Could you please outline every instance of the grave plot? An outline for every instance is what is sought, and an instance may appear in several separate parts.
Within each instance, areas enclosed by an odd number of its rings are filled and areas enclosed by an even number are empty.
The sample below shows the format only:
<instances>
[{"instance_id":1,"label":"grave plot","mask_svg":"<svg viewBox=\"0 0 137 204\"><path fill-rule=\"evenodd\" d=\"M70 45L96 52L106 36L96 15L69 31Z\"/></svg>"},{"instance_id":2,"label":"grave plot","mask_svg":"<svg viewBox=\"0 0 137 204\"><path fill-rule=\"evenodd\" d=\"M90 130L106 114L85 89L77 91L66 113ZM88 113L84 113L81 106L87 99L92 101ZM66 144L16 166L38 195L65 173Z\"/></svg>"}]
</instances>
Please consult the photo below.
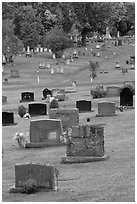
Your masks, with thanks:
<instances>
[{"instance_id":1,"label":"grave plot","mask_svg":"<svg viewBox=\"0 0 137 204\"><path fill-rule=\"evenodd\" d=\"M52 91L50 89L46 88L43 90L43 96L44 98L42 99L46 99L47 98L47 94L48 95L52 96Z\"/></svg>"},{"instance_id":2,"label":"grave plot","mask_svg":"<svg viewBox=\"0 0 137 204\"><path fill-rule=\"evenodd\" d=\"M21 98L20 102L27 102L34 101L34 93L32 92L22 92L21 94Z\"/></svg>"},{"instance_id":3,"label":"grave plot","mask_svg":"<svg viewBox=\"0 0 137 204\"><path fill-rule=\"evenodd\" d=\"M99 161L107 159L108 157L109 156L105 155L104 146L104 127L102 127L98 125L85 125L81 126L73 126L67 130L67 145L66 156L63 156L62 158L62 162L65 163L75 163L88 162Z\"/></svg>"},{"instance_id":4,"label":"grave plot","mask_svg":"<svg viewBox=\"0 0 137 204\"><path fill-rule=\"evenodd\" d=\"M120 106L128 106L133 107L133 94L130 88L126 87L122 89L120 93Z\"/></svg>"},{"instance_id":5,"label":"grave plot","mask_svg":"<svg viewBox=\"0 0 137 204\"><path fill-rule=\"evenodd\" d=\"M115 102L112 102L106 101L104 102L99 102L98 105L98 114L96 116L100 117L107 116L116 116L116 111Z\"/></svg>"},{"instance_id":6,"label":"grave plot","mask_svg":"<svg viewBox=\"0 0 137 204\"><path fill-rule=\"evenodd\" d=\"M2 104L3 104L7 103L7 96L2 96Z\"/></svg>"},{"instance_id":7,"label":"grave plot","mask_svg":"<svg viewBox=\"0 0 137 204\"><path fill-rule=\"evenodd\" d=\"M80 109L79 110L79 112L89 112L94 110L91 110L91 101L81 100L77 101L76 102L76 108Z\"/></svg>"},{"instance_id":8,"label":"grave plot","mask_svg":"<svg viewBox=\"0 0 137 204\"><path fill-rule=\"evenodd\" d=\"M106 97L118 97L120 94L120 87L119 86L115 86L111 85L113 86L107 86L106 95Z\"/></svg>"},{"instance_id":9,"label":"grave plot","mask_svg":"<svg viewBox=\"0 0 137 204\"><path fill-rule=\"evenodd\" d=\"M50 109L49 112L49 118L52 119L60 119L62 121L63 131L67 130L70 127L74 125L79 125L79 112L77 108L61 108L57 109Z\"/></svg>"},{"instance_id":10,"label":"grave plot","mask_svg":"<svg viewBox=\"0 0 137 204\"><path fill-rule=\"evenodd\" d=\"M2 126L6 126L10 125L8 126L12 125L16 125L17 123L14 122L14 113L12 112L2 112Z\"/></svg>"},{"instance_id":11,"label":"grave plot","mask_svg":"<svg viewBox=\"0 0 137 204\"><path fill-rule=\"evenodd\" d=\"M19 164L16 164L15 167L15 185L10 188L10 193L29 193L27 194L34 193L35 191L50 190L58 190L58 170L55 168L51 166L45 165L47 164L31 163L23 163Z\"/></svg>"},{"instance_id":12,"label":"grave plot","mask_svg":"<svg viewBox=\"0 0 137 204\"><path fill-rule=\"evenodd\" d=\"M57 119L40 119L38 120L32 120L30 123L30 141L28 144L27 142L25 148L37 148L41 147L56 146L64 145L65 144L64 141L62 141L63 132L61 120Z\"/></svg>"},{"instance_id":13,"label":"grave plot","mask_svg":"<svg viewBox=\"0 0 137 204\"><path fill-rule=\"evenodd\" d=\"M46 104L38 103L32 103L28 104L28 111L31 117L33 116L46 115L47 115L47 108Z\"/></svg>"}]
</instances>

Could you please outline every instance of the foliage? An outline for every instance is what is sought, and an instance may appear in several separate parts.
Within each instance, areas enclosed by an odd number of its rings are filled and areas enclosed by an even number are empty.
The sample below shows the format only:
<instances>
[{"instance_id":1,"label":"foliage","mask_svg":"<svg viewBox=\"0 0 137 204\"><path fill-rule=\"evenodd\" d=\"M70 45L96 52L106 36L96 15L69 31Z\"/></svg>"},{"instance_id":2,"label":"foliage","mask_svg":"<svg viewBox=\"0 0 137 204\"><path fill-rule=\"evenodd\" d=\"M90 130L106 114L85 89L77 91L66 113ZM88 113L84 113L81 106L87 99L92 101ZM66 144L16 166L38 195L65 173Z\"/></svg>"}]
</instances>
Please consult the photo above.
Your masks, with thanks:
<instances>
[{"instance_id":1,"label":"foliage","mask_svg":"<svg viewBox=\"0 0 137 204\"><path fill-rule=\"evenodd\" d=\"M35 193L38 187L37 182L33 179L29 179L25 182L24 187L24 193L30 194Z\"/></svg>"},{"instance_id":2,"label":"foliage","mask_svg":"<svg viewBox=\"0 0 137 204\"><path fill-rule=\"evenodd\" d=\"M66 48L71 47L71 41L67 34L64 33L63 29L58 27L55 27L53 28L48 32L47 33L44 37L44 43L45 47L49 48L58 59L59 58L62 56L63 52Z\"/></svg>"},{"instance_id":3,"label":"foliage","mask_svg":"<svg viewBox=\"0 0 137 204\"><path fill-rule=\"evenodd\" d=\"M91 89L91 94L93 98L101 98L106 96L106 93L102 87L98 86L94 89Z\"/></svg>"}]
</instances>

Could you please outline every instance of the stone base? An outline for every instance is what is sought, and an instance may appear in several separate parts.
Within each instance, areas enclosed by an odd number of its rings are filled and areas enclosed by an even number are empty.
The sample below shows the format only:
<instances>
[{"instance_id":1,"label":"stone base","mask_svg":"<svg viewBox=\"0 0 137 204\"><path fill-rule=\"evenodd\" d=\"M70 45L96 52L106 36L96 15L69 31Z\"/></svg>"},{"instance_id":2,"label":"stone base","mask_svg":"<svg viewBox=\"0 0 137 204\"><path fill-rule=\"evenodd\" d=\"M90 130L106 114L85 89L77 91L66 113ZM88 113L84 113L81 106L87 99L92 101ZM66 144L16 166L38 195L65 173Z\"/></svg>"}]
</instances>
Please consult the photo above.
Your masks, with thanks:
<instances>
[{"instance_id":1,"label":"stone base","mask_svg":"<svg viewBox=\"0 0 137 204\"><path fill-rule=\"evenodd\" d=\"M13 126L18 124L19 123L15 123L11 124L2 124L2 126Z\"/></svg>"},{"instance_id":2,"label":"stone base","mask_svg":"<svg viewBox=\"0 0 137 204\"><path fill-rule=\"evenodd\" d=\"M69 156L66 156L62 157L62 163L81 163L92 162L99 161L103 161L109 158L109 156L107 155L105 155L101 157L95 157L97 156L92 157L88 156L71 156L73 157Z\"/></svg>"},{"instance_id":3,"label":"stone base","mask_svg":"<svg viewBox=\"0 0 137 204\"><path fill-rule=\"evenodd\" d=\"M130 109L134 109L136 107L132 106L123 106L123 110ZM120 109L120 106L117 106L116 108L117 110Z\"/></svg>"},{"instance_id":4,"label":"stone base","mask_svg":"<svg viewBox=\"0 0 137 204\"><path fill-rule=\"evenodd\" d=\"M90 110L88 111L79 111L79 113L85 113L90 112L94 112L94 110Z\"/></svg>"},{"instance_id":5,"label":"stone base","mask_svg":"<svg viewBox=\"0 0 137 204\"><path fill-rule=\"evenodd\" d=\"M34 142L26 143L25 148L41 148L55 146L62 146L67 144L65 143L61 142L63 143L59 142L48 141L46 142Z\"/></svg>"},{"instance_id":6,"label":"stone base","mask_svg":"<svg viewBox=\"0 0 137 204\"><path fill-rule=\"evenodd\" d=\"M111 116L109 117L116 116L118 115L116 114L111 114L113 115L110 114L106 115L96 114L96 117L107 117Z\"/></svg>"},{"instance_id":7,"label":"stone base","mask_svg":"<svg viewBox=\"0 0 137 204\"><path fill-rule=\"evenodd\" d=\"M10 193L25 193L24 190L24 188L22 187L15 187L15 185L13 186L11 186L9 190ZM40 188L37 189L36 192L47 191L55 191L59 190L58 187L53 188L55 189Z\"/></svg>"}]
</instances>

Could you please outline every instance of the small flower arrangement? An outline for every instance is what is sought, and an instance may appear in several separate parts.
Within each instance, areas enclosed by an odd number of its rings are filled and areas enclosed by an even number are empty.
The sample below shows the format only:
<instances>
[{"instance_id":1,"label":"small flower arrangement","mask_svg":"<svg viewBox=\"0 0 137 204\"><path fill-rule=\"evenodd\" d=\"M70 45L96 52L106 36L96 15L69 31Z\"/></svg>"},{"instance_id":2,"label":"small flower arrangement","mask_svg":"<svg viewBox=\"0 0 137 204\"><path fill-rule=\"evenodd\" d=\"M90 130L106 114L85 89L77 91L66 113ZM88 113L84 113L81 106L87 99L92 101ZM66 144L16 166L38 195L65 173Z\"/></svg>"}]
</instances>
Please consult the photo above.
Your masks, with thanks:
<instances>
[{"instance_id":1,"label":"small flower arrangement","mask_svg":"<svg viewBox=\"0 0 137 204\"><path fill-rule=\"evenodd\" d=\"M25 182L24 189L24 193L31 194L36 192L38 187L37 182L33 179L29 179Z\"/></svg>"},{"instance_id":2,"label":"small flower arrangement","mask_svg":"<svg viewBox=\"0 0 137 204\"><path fill-rule=\"evenodd\" d=\"M20 132L18 134L18 131L15 135L14 139L17 140L18 145L21 147L25 147L27 142L26 137L26 135L24 133Z\"/></svg>"}]
</instances>

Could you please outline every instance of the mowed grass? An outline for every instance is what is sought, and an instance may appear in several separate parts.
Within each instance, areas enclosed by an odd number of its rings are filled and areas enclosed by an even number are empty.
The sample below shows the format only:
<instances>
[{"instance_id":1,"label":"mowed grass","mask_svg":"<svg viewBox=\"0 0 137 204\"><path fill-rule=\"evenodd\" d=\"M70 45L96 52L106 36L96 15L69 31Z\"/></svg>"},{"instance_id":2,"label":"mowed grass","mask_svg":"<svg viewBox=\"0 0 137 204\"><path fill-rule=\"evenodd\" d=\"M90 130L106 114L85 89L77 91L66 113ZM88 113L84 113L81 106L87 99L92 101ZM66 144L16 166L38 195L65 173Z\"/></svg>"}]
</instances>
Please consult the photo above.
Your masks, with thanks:
<instances>
[{"instance_id":1,"label":"mowed grass","mask_svg":"<svg viewBox=\"0 0 137 204\"><path fill-rule=\"evenodd\" d=\"M20 78L9 78L9 82L2 85L2 95L6 95L8 98L8 102L2 106L2 110L10 110L14 112L15 120L18 124L14 126L8 126L2 127L2 145L4 149L4 156L2 160L2 192L3 202L69 202L85 201L92 202L135 202L135 194L134 190L135 184L135 160L134 150L135 141L134 137L135 133L135 113L134 109L128 110L124 110L124 112L117 111L117 116L111 117L96 117L97 111L97 103L100 101L112 101L119 105L119 97L114 97L98 99L91 99L90 93L90 89L98 84L101 84L105 86L113 84L122 85L124 81L136 80L134 70L130 70L131 65L127 65L125 61L129 59L130 56L134 55L134 47L125 43L124 46L107 48L107 51L101 52L101 57L85 56L81 56L69 65L60 64L64 67L64 75L59 74L51 75L49 70L40 70L40 84L37 83L37 70L39 62L52 63L52 66L56 66L52 59L51 53L38 54L36 57L29 58L23 57L17 57L15 62L20 74ZM77 81L77 93L66 94L66 101L58 103L60 107L75 107L76 100L83 99L92 100L92 108L95 112L81 113L79 114L80 120L80 124L87 124L87 117L91 120L89 124L104 124L105 148L105 153L111 157L107 161L68 165L66 164L61 164L61 158L66 154L66 146L35 149L21 149L13 138L16 132L25 132L29 131L30 120L40 118L48 118L48 116L44 116L34 117L27 120L24 118L20 118L17 112L18 106L22 105L28 108L28 103L20 103L21 92L28 91L34 91L35 102L39 101L43 103L42 98L42 92L44 88L54 88L59 87L63 88L72 85L73 80ZM15 164L20 163L25 163L27 162L36 162L49 164L58 168L59 170L59 191L55 192L40 192L32 195L22 194L9 194L9 188L14 184ZM91 84L89 76L89 60L99 61L100 67L97 72L97 78L95 78ZM121 66L129 69L128 74L123 75L120 70L115 70L115 63L118 59L121 65ZM107 74L101 74L100 69L106 69L110 72ZM10 74L10 67L6 67L6 72ZM94 51L96 44L90 44ZM86 48L78 48L83 50ZM65 54L69 54L67 50Z\"/></svg>"}]
</instances>

